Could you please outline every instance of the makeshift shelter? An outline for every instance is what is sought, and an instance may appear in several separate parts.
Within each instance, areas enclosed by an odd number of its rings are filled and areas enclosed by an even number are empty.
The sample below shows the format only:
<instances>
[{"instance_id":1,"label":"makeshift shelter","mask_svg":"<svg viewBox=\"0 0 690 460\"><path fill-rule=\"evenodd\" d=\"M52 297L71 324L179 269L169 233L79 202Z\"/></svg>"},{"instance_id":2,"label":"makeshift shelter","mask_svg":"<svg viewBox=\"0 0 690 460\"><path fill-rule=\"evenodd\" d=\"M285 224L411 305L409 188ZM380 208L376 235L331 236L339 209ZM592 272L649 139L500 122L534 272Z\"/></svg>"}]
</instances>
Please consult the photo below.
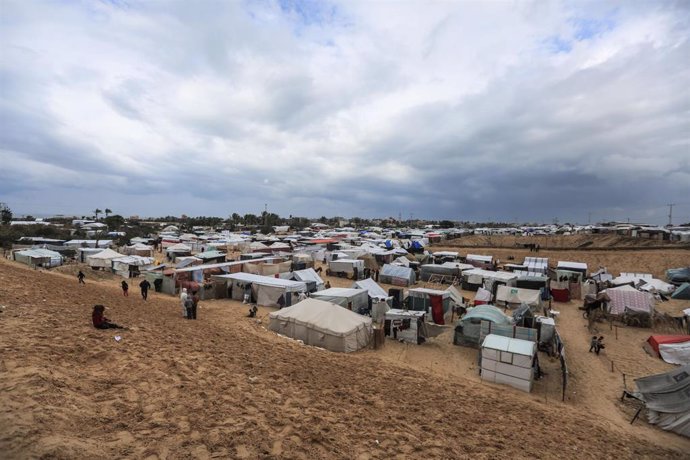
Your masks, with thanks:
<instances>
[{"instance_id":1,"label":"makeshift shelter","mask_svg":"<svg viewBox=\"0 0 690 460\"><path fill-rule=\"evenodd\" d=\"M18 262L23 263L32 267L41 267L48 268L62 265L64 260L62 255L58 252L47 249L39 248L35 248L31 249L27 249L13 252L13 259Z\"/></svg>"},{"instance_id":2,"label":"makeshift shelter","mask_svg":"<svg viewBox=\"0 0 690 460\"><path fill-rule=\"evenodd\" d=\"M469 270L475 268L474 265L451 262L447 262L440 264L423 264L420 268L420 277L421 281L428 281L433 277L444 279L449 281L455 278L460 278L463 271Z\"/></svg>"},{"instance_id":3,"label":"makeshift shelter","mask_svg":"<svg viewBox=\"0 0 690 460\"><path fill-rule=\"evenodd\" d=\"M655 302L654 297L650 294L645 292L641 292L634 289L611 288L603 291L610 299L608 306L609 313L613 315L621 315L628 310L636 312L651 314L654 310Z\"/></svg>"},{"instance_id":4,"label":"makeshift shelter","mask_svg":"<svg viewBox=\"0 0 690 460\"><path fill-rule=\"evenodd\" d=\"M674 269L667 269L666 274L667 280L671 283L675 285L679 285L690 282L690 266Z\"/></svg>"},{"instance_id":5,"label":"makeshift shelter","mask_svg":"<svg viewBox=\"0 0 690 460\"><path fill-rule=\"evenodd\" d=\"M344 288L331 288L312 293L310 297L317 299L333 303L356 312L357 312L362 308L366 310L369 306L368 292L360 289Z\"/></svg>"},{"instance_id":6,"label":"makeshift shelter","mask_svg":"<svg viewBox=\"0 0 690 460\"><path fill-rule=\"evenodd\" d=\"M483 268L489 268L493 267L493 256L484 255L468 254L466 257L466 262L476 267Z\"/></svg>"},{"instance_id":7,"label":"makeshift shelter","mask_svg":"<svg viewBox=\"0 0 690 460\"><path fill-rule=\"evenodd\" d=\"M481 347L481 380L508 385L525 392L531 392L534 378L534 367L537 350L537 344L531 341L512 338L491 334L485 337Z\"/></svg>"},{"instance_id":8,"label":"makeshift shelter","mask_svg":"<svg viewBox=\"0 0 690 460\"><path fill-rule=\"evenodd\" d=\"M675 291L676 287L672 284L666 283L661 280L652 278L643 280L643 284L639 288L640 290L648 292L657 292L664 295L671 295Z\"/></svg>"},{"instance_id":9,"label":"makeshift shelter","mask_svg":"<svg viewBox=\"0 0 690 460\"><path fill-rule=\"evenodd\" d=\"M382 268L379 274L379 282L399 286L409 286L416 283L416 276L414 270L410 268L391 264L385 264Z\"/></svg>"},{"instance_id":10,"label":"makeshift shelter","mask_svg":"<svg viewBox=\"0 0 690 460\"><path fill-rule=\"evenodd\" d=\"M166 248L166 253L167 257L174 261L177 257L186 256L191 256L192 248L186 244L182 243L177 243Z\"/></svg>"},{"instance_id":11,"label":"makeshift shelter","mask_svg":"<svg viewBox=\"0 0 690 460\"><path fill-rule=\"evenodd\" d=\"M651 335L647 341L646 347L655 355L667 362L674 364L690 364L690 335Z\"/></svg>"},{"instance_id":12,"label":"makeshift shelter","mask_svg":"<svg viewBox=\"0 0 690 460\"><path fill-rule=\"evenodd\" d=\"M302 340L305 344L323 348L336 352L353 352L365 347L370 343L372 332L372 319L357 314L332 303L312 298L308 298L292 306L270 314L268 328L273 331L296 340Z\"/></svg>"},{"instance_id":13,"label":"makeshift shelter","mask_svg":"<svg viewBox=\"0 0 690 460\"><path fill-rule=\"evenodd\" d=\"M312 293L318 291L323 290L325 283L316 271L312 268L308 268L306 269L293 271L292 274L294 280L303 282L307 284L307 291Z\"/></svg>"},{"instance_id":14,"label":"makeshift shelter","mask_svg":"<svg viewBox=\"0 0 690 460\"><path fill-rule=\"evenodd\" d=\"M356 268L359 276L363 275L364 269L364 261L360 260L352 259L338 259L336 260L330 260L328 263L328 273L332 275L344 274L349 276L354 274Z\"/></svg>"},{"instance_id":15,"label":"makeshift shelter","mask_svg":"<svg viewBox=\"0 0 690 460\"><path fill-rule=\"evenodd\" d=\"M246 287L251 287L252 297L258 305L270 307L284 307L291 306L296 299L299 292L307 292L307 285L303 282L239 272L241 273L236 273L221 275L214 275L218 279L226 279L231 289L232 299L242 301Z\"/></svg>"},{"instance_id":16,"label":"makeshift shelter","mask_svg":"<svg viewBox=\"0 0 690 460\"><path fill-rule=\"evenodd\" d=\"M112 261L115 259L124 257L124 255L110 249L106 249L102 251L88 256L87 257L87 263L90 267L95 268L112 268Z\"/></svg>"},{"instance_id":17,"label":"makeshift shelter","mask_svg":"<svg viewBox=\"0 0 690 460\"><path fill-rule=\"evenodd\" d=\"M482 305L491 303L492 299L492 295L490 291L480 287L476 292L475 297L473 302L474 306Z\"/></svg>"},{"instance_id":18,"label":"makeshift shelter","mask_svg":"<svg viewBox=\"0 0 690 460\"><path fill-rule=\"evenodd\" d=\"M103 248L76 248L76 252L75 257L76 261L82 263L86 263L89 256L96 254L103 251Z\"/></svg>"},{"instance_id":19,"label":"makeshift shelter","mask_svg":"<svg viewBox=\"0 0 690 460\"><path fill-rule=\"evenodd\" d=\"M632 394L644 402L647 410L648 421L652 424L658 425L662 429L674 432L690 438L690 365L686 365L663 374L658 374L634 380L638 391Z\"/></svg>"},{"instance_id":20,"label":"makeshift shelter","mask_svg":"<svg viewBox=\"0 0 690 460\"><path fill-rule=\"evenodd\" d=\"M498 287L495 300L496 305L513 308L523 305L528 305L532 311L540 311L542 308L541 291L538 290L526 289L502 285Z\"/></svg>"},{"instance_id":21,"label":"makeshift shelter","mask_svg":"<svg viewBox=\"0 0 690 460\"><path fill-rule=\"evenodd\" d=\"M426 312L422 311L414 311L395 309L390 309L385 314L384 331L385 335L399 341L404 342L418 344L423 343L426 337L425 332L425 324L424 320Z\"/></svg>"},{"instance_id":22,"label":"makeshift shelter","mask_svg":"<svg viewBox=\"0 0 690 460\"><path fill-rule=\"evenodd\" d=\"M561 270L573 272L577 272L581 273L583 277L587 276L588 267L586 263L565 261L558 261L556 269L557 271Z\"/></svg>"},{"instance_id":23,"label":"makeshift shelter","mask_svg":"<svg viewBox=\"0 0 690 460\"><path fill-rule=\"evenodd\" d=\"M226 253L218 251L207 251L201 252L196 254L195 257L202 260L202 263L208 264L213 263L221 263L226 261Z\"/></svg>"},{"instance_id":24,"label":"makeshift shelter","mask_svg":"<svg viewBox=\"0 0 690 460\"><path fill-rule=\"evenodd\" d=\"M500 309L490 305L481 305L469 309L465 315L456 323L453 344L465 346L478 347L480 342L481 330L481 324L483 320L498 325L510 326L512 322L511 318L503 313Z\"/></svg>"},{"instance_id":25,"label":"makeshift shelter","mask_svg":"<svg viewBox=\"0 0 690 460\"><path fill-rule=\"evenodd\" d=\"M125 246L122 250L125 255L135 255L145 257L151 257L153 254L153 247L140 243L135 243L130 246Z\"/></svg>"},{"instance_id":26,"label":"makeshift shelter","mask_svg":"<svg viewBox=\"0 0 690 460\"><path fill-rule=\"evenodd\" d=\"M525 257L522 265L525 267L525 271L536 273L546 274L548 270L548 258L530 257Z\"/></svg>"},{"instance_id":27,"label":"makeshift shelter","mask_svg":"<svg viewBox=\"0 0 690 460\"><path fill-rule=\"evenodd\" d=\"M445 316L451 312L451 297L450 292L446 291L423 288L414 288L408 290L408 306L410 310L419 311L424 311L434 323L442 325L446 324Z\"/></svg>"},{"instance_id":28,"label":"makeshift shelter","mask_svg":"<svg viewBox=\"0 0 690 460\"><path fill-rule=\"evenodd\" d=\"M112 262L112 268L115 273L125 278L130 278L138 276L142 272L147 270L153 267L154 259L150 257L145 257L132 255L113 259Z\"/></svg>"},{"instance_id":29,"label":"makeshift shelter","mask_svg":"<svg viewBox=\"0 0 690 460\"><path fill-rule=\"evenodd\" d=\"M681 299L685 300L690 299L690 283L685 282L677 288L675 290L671 296L674 299Z\"/></svg>"},{"instance_id":30,"label":"makeshift shelter","mask_svg":"<svg viewBox=\"0 0 690 460\"><path fill-rule=\"evenodd\" d=\"M466 290L475 291L480 287L483 287L493 292L494 291L493 286L497 283L511 286L515 286L518 276L514 273L502 271L492 271L475 268L476 269L467 270L463 272L462 288Z\"/></svg>"},{"instance_id":31,"label":"makeshift shelter","mask_svg":"<svg viewBox=\"0 0 690 460\"><path fill-rule=\"evenodd\" d=\"M381 299L388 299L388 295L385 290L378 285L372 278L367 278L367 279L355 281L352 286L352 288L365 290L368 292L368 296L372 299L374 298Z\"/></svg>"},{"instance_id":32,"label":"makeshift shelter","mask_svg":"<svg viewBox=\"0 0 690 460\"><path fill-rule=\"evenodd\" d=\"M311 254L303 253L297 253L292 255L293 266L294 270L301 270L315 267L314 266L314 261Z\"/></svg>"}]
</instances>

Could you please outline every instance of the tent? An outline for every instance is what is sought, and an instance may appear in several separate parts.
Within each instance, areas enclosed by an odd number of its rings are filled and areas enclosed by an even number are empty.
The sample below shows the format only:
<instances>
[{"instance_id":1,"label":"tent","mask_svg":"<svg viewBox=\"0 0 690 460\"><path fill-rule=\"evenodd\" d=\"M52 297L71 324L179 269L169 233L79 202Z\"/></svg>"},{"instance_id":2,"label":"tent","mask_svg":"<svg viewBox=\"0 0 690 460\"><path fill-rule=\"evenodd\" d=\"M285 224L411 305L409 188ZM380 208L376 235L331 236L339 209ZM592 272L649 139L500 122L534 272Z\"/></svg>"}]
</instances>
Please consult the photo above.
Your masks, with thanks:
<instances>
[{"instance_id":1,"label":"tent","mask_svg":"<svg viewBox=\"0 0 690 460\"><path fill-rule=\"evenodd\" d=\"M505 384L526 392L531 392L534 376L533 367L538 345L534 342L491 334L485 337L481 347L481 380L496 383Z\"/></svg>"},{"instance_id":2,"label":"tent","mask_svg":"<svg viewBox=\"0 0 690 460\"><path fill-rule=\"evenodd\" d=\"M364 261L360 260L352 259L342 259L338 258L337 260L330 260L328 263L328 269L331 274L344 273L348 275L354 274L355 267L358 271L358 276L363 273L364 267Z\"/></svg>"},{"instance_id":3,"label":"tent","mask_svg":"<svg viewBox=\"0 0 690 460\"><path fill-rule=\"evenodd\" d=\"M437 290L425 288L414 288L408 290L408 301L410 310L419 311L424 311L433 322L437 324L444 325L446 322L444 318L451 310L451 294L446 290Z\"/></svg>"},{"instance_id":4,"label":"tent","mask_svg":"<svg viewBox=\"0 0 690 460\"><path fill-rule=\"evenodd\" d=\"M647 350L651 349L657 357L664 359L664 361L675 364L690 364L690 335L652 335L646 340L649 348L645 347Z\"/></svg>"},{"instance_id":5,"label":"tent","mask_svg":"<svg viewBox=\"0 0 690 460\"><path fill-rule=\"evenodd\" d=\"M378 285L371 277L366 279L353 282L352 288L366 290L370 298L386 299L389 297L385 290Z\"/></svg>"},{"instance_id":6,"label":"tent","mask_svg":"<svg viewBox=\"0 0 690 460\"><path fill-rule=\"evenodd\" d=\"M289 280L240 272L231 274L219 275L215 275L215 278L226 279L231 283L232 293L232 299L237 300L242 300L244 295L244 290L246 286L251 286L252 293L252 297L258 305L270 307L284 307L292 305L292 300L297 298L297 293L307 291L307 285L303 282Z\"/></svg>"},{"instance_id":7,"label":"tent","mask_svg":"<svg viewBox=\"0 0 690 460\"><path fill-rule=\"evenodd\" d=\"M484 255L468 254L466 257L466 262L476 267L487 268L493 265L493 257Z\"/></svg>"},{"instance_id":8,"label":"tent","mask_svg":"<svg viewBox=\"0 0 690 460\"><path fill-rule=\"evenodd\" d=\"M416 344L421 344L426 337L425 330L425 324L424 320L425 316L425 311L414 311L395 309L390 309L385 314L384 331L385 335L399 341Z\"/></svg>"},{"instance_id":9,"label":"tent","mask_svg":"<svg viewBox=\"0 0 690 460\"><path fill-rule=\"evenodd\" d=\"M494 284L497 282L511 286L515 286L518 277L515 273L500 271L492 271L476 268L474 269L463 271L463 276L462 289L476 291L479 287L483 287L491 291Z\"/></svg>"},{"instance_id":10,"label":"tent","mask_svg":"<svg viewBox=\"0 0 690 460\"><path fill-rule=\"evenodd\" d=\"M690 282L690 265L689 267L673 269L667 269L666 274L667 280L671 283L677 285L684 283Z\"/></svg>"},{"instance_id":11,"label":"tent","mask_svg":"<svg viewBox=\"0 0 690 460\"><path fill-rule=\"evenodd\" d=\"M558 261L556 269L557 271L559 270L575 272L579 272L584 276L588 275L587 274L588 267L586 263L575 262L565 261Z\"/></svg>"},{"instance_id":12,"label":"tent","mask_svg":"<svg viewBox=\"0 0 690 460\"><path fill-rule=\"evenodd\" d=\"M451 278L456 277L460 277L463 271L475 268L473 265L451 262L446 262L441 264L423 264L420 268L420 277L421 281L429 281L430 278L435 275L443 276Z\"/></svg>"},{"instance_id":13,"label":"tent","mask_svg":"<svg viewBox=\"0 0 690 460\"><path fill-rule=\"evenodd\" d=\"M611 300L608 303L609 313L615 315L622 315L628 309L637 312L652 313L655 305L654 298L651 294L638 291L633 288L628 289L616 288L612 288L602 291L608 295Z\"/></svg>"},{"instance_id":14,"label":"tent","mask_svg":"<svg viewBox=\"0 0 690 460\"><path fill-rule=\"evenodd\" d=\"M690 283L686 282L681 285L675 290L671 296L674 299L684 299L682 300L690 299Z\"/></svg>"},{"instance_id":15,"label":"tent","mask_svg":"<svg viewBox=\"0 0 690 460\"><path fill-rule=\"evenodd\" d=\"M496 295L496 305L515 307L525 304L529 306L532 311L542 308L541 295L541 291L538 290L526 289L502 285L498 287Z\"/></svg>"},{"instance_id":16,"label":"tent","mask_svg":"<svg viewBox=\"0 0 690 460\"><path fill-rule=\"evenodd\" d=\"M153 247L140 243L135 243L130 246L125 246L123 250L124 254L129 255L135 255L147 257L151 257L153 254Z\"/></svg>"},{"instance_id":17,"label":"tent","mask_svg":"<svg viewBox=\"0 0 690 460\"><path fill-rule=\"evenodd\" d=\"M638 391L632 394L645 402L649 422L657 425L662 429L671 431L690 438L690 365L686 365L663 374L653 375L635 380Z\"/></svg>"},{"instance_id":18,"label":"tent","mask_svg":"<svg viewBox=\"0 0 690 460\"><path fill-rule=\"evenodd\" d=\"M331 288L312 293L310 297L317 299L336 304L346 308L350 307L351 311L358 312L360 308L368 309L369 303L368 292L360 289L344 288Z\"/></svg>"},{"instance_id":19,"label":"tent","mask_svg":"<svg viewBox=\"0 0 690 460\"><path fill-rule=\"evenodd\" d=\"M475 297L473 302L474 306L486 304L490 303L492 299L492 295L490 291L487 290L480 287L476 292Z\"/></svg>"},{"instance_id":20,"label":"tent","mask_svg":"<svg viewBox=\"0 0 690 460\"><path fill-rule=\"evenodd\" d=\"M665 282L661 280L652 278L653 279L645 279L643 285L639 286L639 289L648 292L655 291L661 294L666 295L671 295L676 288L674 285Z\"/></svg>"},{"instance_id":21,"label":"tent","mask_svg":"<svg viewBox=\"0 0 690 460\"><path fill-rule=\"evenodd\" d=\"M14 260L33 267L41 266L46 268L58 266L62 265L63 261L63 258L61 254L55 251L41 248L35 248L33 249L29 249L13 252L13 258Z\"/></svg>"},{"instance_id":22,"label":"tent","mask_svg":"<svg viewBox=\"0 0 690 460\"><path fill-rule=\"evenodd\" d=\"M93 268L112 268L112 261L115 259L124 257L124 255L110 249L106 249L102 251L87 257L87 264Z\"/></svg>"},{"instance_id":23,"label":"tent","mask_svg":"<svg viewBox=\"0 0 690 460\"><path fill-rule=\"evenodd\" d=\"M296 270L292 272L293 279L297 281L301 281L307 283L308 291L309 292L319 291L324 289L324 282L317 272L312 268L308 268L301 270Z\"/></svg>"},{"instance_id":24,"label":"tent","mask_svg":"<svg viewBox=\"0 0 690 460\"><path fill-rule=\"evenodd\" d=\"M389 264L385 264L381 270L379 276L379 280L381 283L390 284L398 286L409 286L415 284L416 280L416 276L412 268Z\"/></svg>"},{"instance_id":25,"label":"tent","mask_svg":"<svg viewBox=\"0 0 690 460\"><path fill-rule=\"evenodd\" d=\"M147 270L153 267L154 259L150 257L145 257L133 255L112 259L112 265L113 271L124 278L128 278L138 276L142 272Z\"/></svg>"},{"instance_id":26,"label":"tent","mask_svg":"<svg viewBox=\"0 0 690 460\"><path fill-rule=\"evenodd\" d=\"M490 305L481 305L469 309L465 315L456 323L454 338L454 344L459 345L476 347L479 345L481 330L481 321L487 321L499 325L511 325L512 321L510 317L506 315L499 309Z\"/></svg>"},{"instance_id":27,"label":"tent","mask_svg":"<svg viewBox=\"0 0 690 460\"><path fill-rule=\"evenodd\" d=\"M331 303L312 298L308 298L292 306L269 314L269 329L282 335L298 340L302 340L305 344L320 347L337 352L353 352L365 347L370 343L372 331L372 320Z\"/></svg>"}]
</instances>

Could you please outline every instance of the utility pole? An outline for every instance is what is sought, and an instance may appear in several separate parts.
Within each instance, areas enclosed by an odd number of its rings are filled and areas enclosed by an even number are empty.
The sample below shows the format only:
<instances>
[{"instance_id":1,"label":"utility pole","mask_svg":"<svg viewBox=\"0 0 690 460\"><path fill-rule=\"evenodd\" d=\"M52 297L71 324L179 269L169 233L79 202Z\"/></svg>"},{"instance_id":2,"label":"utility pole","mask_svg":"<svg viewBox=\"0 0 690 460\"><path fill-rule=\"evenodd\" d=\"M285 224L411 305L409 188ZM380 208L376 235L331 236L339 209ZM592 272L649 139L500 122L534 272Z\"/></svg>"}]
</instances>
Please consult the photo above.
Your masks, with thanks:
<instances>
[{"instance_id":1,"label":"utility pole","mask_svg":"<svg viewBox=\"0 0 690 460\"><path fill-rule=\"evenodd\" d=\"M268 215L267 210L267 203L265 203L264 220L264 226L268 225L267 224L267 219Z\"/></svg>"},{"instance_id":2,"label":"utility pole","mask_svg":"<svg viewBox=\"0 0 690 460\"><path fill-rule=\"evenodd\" d=\"M588 225L591 224L591 218L592 212L588 212Z\"/></svg>"},{"instance_id":3,"label":"utility pole","mask_svg":"<svg viewBox=\"0 0 690 460\"><path fill-rule=\"evenodd\" d=\"M671 203L666 206L669 206L669 216L668 214L669 219L668 226L672 226L672 215L673 207L677 204L673 203Z\"/></svg>"}]
</instances>

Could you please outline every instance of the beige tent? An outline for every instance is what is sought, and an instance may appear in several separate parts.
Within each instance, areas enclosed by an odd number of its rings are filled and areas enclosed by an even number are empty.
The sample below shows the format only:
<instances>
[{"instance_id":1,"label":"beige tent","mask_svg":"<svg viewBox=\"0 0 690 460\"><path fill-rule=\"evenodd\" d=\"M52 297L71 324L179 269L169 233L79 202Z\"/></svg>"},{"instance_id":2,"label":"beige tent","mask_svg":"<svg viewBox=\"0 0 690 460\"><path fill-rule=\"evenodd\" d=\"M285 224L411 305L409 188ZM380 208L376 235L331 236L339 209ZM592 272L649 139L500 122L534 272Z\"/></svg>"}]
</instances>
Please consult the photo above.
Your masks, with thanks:
<instances>
[{"instance_id":1,"label":"beige tent","mask_svg":"<svg viewBox=\"0 0 690 460\"><path fill-rule=\"evenodd\" d=\"M301 340L306 344L324 348L336 352L352 352L367 346L370 342L372 331L372 322L371 318L360 315L329 302L308 298L294 305L270 314L269 329L278 333L294 339Z\"/></svg>"},{"instance_id":2,"label":"beige tent","mask_svg":"<svg viewBox=\"0 0 690 460\"><path fill-rule=\"evenodd\" d=\"M507 306L516 307L526 303L533 310L541 308L542 304L541 299L541 292L538 290L519 288L504 285L500 285L497 290L496 297L496 304L500 306Z\"/></svg>"},{"instance_id":3,"label":"beige tent","mask_svg":"<svg viewBox=\"0 0 690 460\"><path fill-rule=\"evenodd\" d=\"M97 267L108 268L112 268L112 260L119 258L124 257L124 255L110 249L105 249L105 250L87 257L87 264L93 268Z\"/></svg>"}]
</instances>

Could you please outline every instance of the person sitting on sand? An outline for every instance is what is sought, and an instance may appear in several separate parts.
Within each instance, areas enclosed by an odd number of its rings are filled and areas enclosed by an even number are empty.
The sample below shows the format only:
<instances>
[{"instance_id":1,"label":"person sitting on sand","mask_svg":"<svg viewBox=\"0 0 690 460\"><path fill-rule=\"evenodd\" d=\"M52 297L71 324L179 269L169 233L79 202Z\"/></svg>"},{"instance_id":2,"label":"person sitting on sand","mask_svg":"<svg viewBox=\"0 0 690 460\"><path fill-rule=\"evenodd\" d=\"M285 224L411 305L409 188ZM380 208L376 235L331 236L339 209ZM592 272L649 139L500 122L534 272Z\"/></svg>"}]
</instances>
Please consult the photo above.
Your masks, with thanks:
<instances>
[{"instance_id":1,"label":"person sitting on sand","mask_svg":"<svg viewBox=\"0 0 690 460\"><path fill-rule=\"evenodd\" d=\"M330 289L331 287L330 281L327 280L325 284L325 289Z\"/></svg>"},{"instance_id":2,"label":"person sitting on sand","mask_svg":"<svg viewBox=\"0 0 690 460\"><path fill-rule=\"evenodd\" d=\"M125 328L114 323L110 322L110 320L104 316L104 312L105 308L103 305L94 305L92 316L92 321L95 328L100 329L111 329L109 328L118 329L123 329Z\"/></svg>"}]
</instances>

